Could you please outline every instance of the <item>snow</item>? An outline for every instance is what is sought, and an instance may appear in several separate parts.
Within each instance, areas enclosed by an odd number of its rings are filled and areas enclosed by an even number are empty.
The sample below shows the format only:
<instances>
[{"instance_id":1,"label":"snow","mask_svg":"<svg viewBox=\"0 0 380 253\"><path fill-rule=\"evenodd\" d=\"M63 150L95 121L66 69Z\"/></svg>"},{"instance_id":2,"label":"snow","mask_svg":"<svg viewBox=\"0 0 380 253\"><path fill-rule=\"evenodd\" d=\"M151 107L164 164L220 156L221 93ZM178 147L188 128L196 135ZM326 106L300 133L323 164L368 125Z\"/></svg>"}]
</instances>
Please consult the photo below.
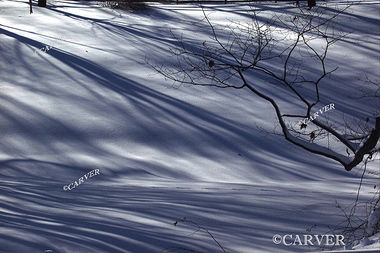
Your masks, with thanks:
<instances>
[{"instance_id":1,"label":"snow","mask_svg":"<svg viewBox=\"0 0 380 253\"><path fill-rule=\"evenodd\" d=\"M355 200L362 169L358 167L348 174L338 163L309 153L285 141L282 137L258 129L272 131L275 123L274 112L268 103L254 96L247 90L232 90L172 84L156 73L145 61L159 65L173 62L168 48L177 44L170 33L195 41L207 39L211 33L202 21L202 13L198 5L151 4L149 9L132 13L107 9L94 2L64 1L48 1L48 9L34 6L33 15L29 14L28 1L0 1L0 215L2 223L0 234L0 252L8 253L53 251L58 252L157 252L174 246L218 253L219 249L206 233L194 232L194 228L185 224L173 225L175 220L186 217L207 228L228 252L295 252L316 251L319 247L275 245L271 240L274 234L326 234L331 226L345 220L335 205L336 200L343 206L347 206ZM367 89L360 80L367 76L372 79L379 78L379 2L366 0L354 4L341 18L341 29L352 33L333 49L330 63L341 66L335 75L322 84L321 105L334 103L336 109L325 115L335 122L343 122L343 117L365 118L379 105L377 100L356 98L358 87ZM205 5L212 22L223 25L230 19L247 21L248 4ZM260 2L252 5L266 17L274 13L294 13L294 5L289 3ZM378 177L365 175L360 197L361 202L372 198ZM94 169L99 169L101 173L70 191L64 191L63 187ZM297 107L297 103L288 103L288 97L277 96L286 111ZM379 162L369 164L368 172L379 173ZM250 76L263 89L267 89L266 80ZM343 5L344 1L331 1L332 5ZM372 240L371 247L377 247L376 240Z\"/></svg>"},{"instance_id":2,"label":"snow","mask_svg":"<svg viewBox=\"0 0 380 253\"><path fill-rule=\"evenodd\" d=\"M377 230L378 232L378 228L380 225L380 209L379 207L373 210L372 211L368 219L368 222L366 230L367 234L370 236L374 235Z\"/></svg>"},{"instance_id":3,"label":"snow","mask_svg":"<svg viewBox=\"0 0 380 253\"><path fill-rule=\"evenodd\" d=\"M380 233L378 233L369 237L364 237L357 245L352 248L355 250L369 250L367 251L373 250L377 250L377 253L380 247Z\"/></svg>"}]
</instances>

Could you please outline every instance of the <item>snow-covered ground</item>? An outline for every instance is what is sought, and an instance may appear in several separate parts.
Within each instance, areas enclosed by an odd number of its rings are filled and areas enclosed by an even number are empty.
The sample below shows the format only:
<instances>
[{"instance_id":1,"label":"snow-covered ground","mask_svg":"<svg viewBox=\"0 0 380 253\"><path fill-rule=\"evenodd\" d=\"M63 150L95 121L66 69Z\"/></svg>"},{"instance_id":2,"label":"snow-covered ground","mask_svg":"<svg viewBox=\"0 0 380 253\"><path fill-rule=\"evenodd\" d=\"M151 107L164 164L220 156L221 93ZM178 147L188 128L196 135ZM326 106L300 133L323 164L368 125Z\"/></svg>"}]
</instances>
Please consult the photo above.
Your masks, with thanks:
<instances>
[{"instance_id":1,"label":"snow-covered ground","mask_svg":"<svg viewBox=\"0 0 380 253\"><path fill-rule=\"evenodd\" d=\"M36 252L159 252L172 247L187 248L205 252L221 252L208 235L185 223L173 224L177 219L185 217L207 228L228 252L300 252L315 251L319 247L275 244L271 238L276 234L326 234L331 226L345 220L335 202L344 207L354 202L362 171L359 167L348 173L338 164L306 152L288 143L280 136L268 134L275 124L274 113L269 104L253 96L249 91L173 85L155 72L148 64L169 64L173 59L168 49L175 44L172 33L196 40L210 35L210 31L202 20L202 13L198 5L175 5L153 4L146 10L132 13L107 9L94 2L48 1L48 8L34 7L34 13L30 16L27 1L0 1L0 220L0 252L9 253ZM336 109L327 113L331 120L339 121L346 117L366 118L379 105L379 101L356 98L366 76L372 79L379 79L379 39L380 33L379 2L370 0L355 3L340 19L340 29L351 34L333 48L331 62L341 67L323 86L321 105L334 103ZM231 19L244 21L249 18L247 4L204 5L212 21L221 24ZM264 15L294 11L294 5L286 2L274 3L259 2L252 5ZM361 202L372 197L378 177L367 175L361 190ZM64 187L95 168L101 173L88 179L71 191L63 191ZM379 164L372 163L368 171L379 172ZM331 5L344 5L339 1L330 1Z\"/></svg>"}]
</instances>

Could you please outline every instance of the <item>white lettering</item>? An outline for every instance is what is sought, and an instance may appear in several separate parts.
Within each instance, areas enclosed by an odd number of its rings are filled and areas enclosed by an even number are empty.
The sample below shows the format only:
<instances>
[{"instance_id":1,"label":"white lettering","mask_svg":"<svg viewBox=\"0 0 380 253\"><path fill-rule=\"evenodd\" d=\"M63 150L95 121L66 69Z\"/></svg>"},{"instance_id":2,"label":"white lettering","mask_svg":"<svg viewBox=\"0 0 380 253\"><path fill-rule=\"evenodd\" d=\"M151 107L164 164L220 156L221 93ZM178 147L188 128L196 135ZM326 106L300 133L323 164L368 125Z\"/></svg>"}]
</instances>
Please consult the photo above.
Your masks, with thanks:
<instances>
[{"instance_id":1,"label":"white lettering","mask_svg":"<svg viewBox=\"0 0 380 253\"><path fill-rule=\"evenodd\" d=\"M296 242L298 242L298 245L303 245L299 236L300 235L296 235L295 239L293 243L293 245L296 245Z\"/></svg>"},{"instance_id":2,"label":"white lettering","mask_svg":"<svg viewBox=\"0 0 380 253\"><path fill-rule=\"evenodd\" d=\"M325 235L322 235L320 239L319 236L320 235L314 235L314 236L316 239L319 246L321 246L321 242L322 242Z\"/></svg>"},{"instance_id":3,"label":"white lettering","mask_svg":"<svg viewBox=\"0 0 380 253\"><path fill-rule=\"evenodd\" d=\"M336 235L336 245L341 245L345 246L345 244L343 240L344 240L344 236L342 235Z\"/></svg>"},{"instance_id":4,"label":"white lettering","mask_svg":"<svg viewBox=\"0 0 380 253\"><path fill-rule=\"evenodd\" d=\"M283 238L283 243L285 246L289 246L293 244L291 243L286 243L286 237L290 237L288 238L292 239L292 235L286 234L288 235L284 235Z\"/></svg>"},{"instance_id":5,"label":"white lettering","mask_svg":"<svg viewBox=\"0 0 380 253\"><path fill-rule=\"evenodd\" d=\"M330 246L334 245L334 240L333 242L334 235L326 235L326 244L324 245Z\"/></svg>"},{"instance_id":6,"label":"white lettering","mask_svg":"<svg viewBox=\"0 0 380 253\"><path fill-rule=\"evenodd\" d=\"M312 242L312 236L310 235L304 235L304 245L314 245Z\"/></svg>"},{"instance_id":7,"label":"white lettering","mask_svg":"<svg viewBox=\"0 0 380 253\"><path fill-rule=\"evenodd\" d=\"M314 113L310 116L309 117L309 118L304 120L300 120L298 123L299 125L303 124L307 124L309 121L313 121L314 120L319 116L323 114L325 112L329 110L335 109L334 104L332 103L330 104L325 106L320 109Z\"/></svg>"},{"instance_id":8,"label":"white lettering","mask_svg":"<svg viewBox=\"0 0 380 253\"><path fill-rule=\"evenodd\" d=\"M68 185L66 185L62 188L66 191L67 190L71 190L75 188L81 184L85 182L84 181L96 175L99 175L100 171L99 169L95 169L87 173L83 176L78 179L78 181L74 181L74 182Z\"/></svg>"}]
</instances>

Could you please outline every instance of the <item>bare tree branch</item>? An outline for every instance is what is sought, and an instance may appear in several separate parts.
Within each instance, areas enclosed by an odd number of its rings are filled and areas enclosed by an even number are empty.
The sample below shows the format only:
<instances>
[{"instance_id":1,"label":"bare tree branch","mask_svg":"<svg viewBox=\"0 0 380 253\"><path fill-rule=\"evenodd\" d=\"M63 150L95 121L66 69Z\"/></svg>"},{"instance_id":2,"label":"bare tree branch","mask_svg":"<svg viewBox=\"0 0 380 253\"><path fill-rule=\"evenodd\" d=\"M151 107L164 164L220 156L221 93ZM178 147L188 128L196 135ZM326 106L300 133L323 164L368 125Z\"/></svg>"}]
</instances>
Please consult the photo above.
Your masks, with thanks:
<instances>
[{"instance_id":1,"label":"bare tree branch","mask_svg":"<svg viewBox=\"0 0 380 253\"><path fill-rule=\"evenodd\" d=\"M210 41L204 41L198 49L194 50L194 42L189 46L182 37L178 40L179 46L171 50L177 58L177 63L170 67L151 66L158 72L168 79L180 83L203 86L212 86L222 88L247 89L256 95L269 102L274 110L283 135L287 141L308 151L337 161L348 171L361 163L366 155L371 155L380 150L376 147L380 133L380 118L376 117L376 123L373 129L367 126L358 131L350 130L350 136L331 125L316 119L317 112L311 115L312 108L320 103L320 96L319 85L324 79L335 71L337 67L329 69L326 63L329 51L334 44L343 38L347 34L335 32L332 22L350 6L347 6L331 15L326 13L326 9L321 7L310 10L299 8L299 12L294 16L285 15L272 17L262 22L255 11L252 12L252 19L250 23L231 22L231 24L218 29L211 21L203 8L204 19L210 28L212 35ZM259 73L276 82L269 85L280 85L287 88L295 98L302 102L306 114L294 113L282 113L279 105L272 94L262 92L258 86L247 80L246 75ZM306 130L306 122L298 131L295 127L286 125L285 118L294 118L309 119L312 126ZM312 73L317 76L313 78L303 61L307 57L317 61L316 68ZM346 150L346 154L331 149L329 136L332 136L337 143ZM313 87L315 97L304 96L302 87L306 88ZM223 31L223 35L229 35L227 42L219 37L219 31ZM322 142L327 137L327 144ZM352 128L346 123L347 129Z\"/></svg>"}]
</instances>

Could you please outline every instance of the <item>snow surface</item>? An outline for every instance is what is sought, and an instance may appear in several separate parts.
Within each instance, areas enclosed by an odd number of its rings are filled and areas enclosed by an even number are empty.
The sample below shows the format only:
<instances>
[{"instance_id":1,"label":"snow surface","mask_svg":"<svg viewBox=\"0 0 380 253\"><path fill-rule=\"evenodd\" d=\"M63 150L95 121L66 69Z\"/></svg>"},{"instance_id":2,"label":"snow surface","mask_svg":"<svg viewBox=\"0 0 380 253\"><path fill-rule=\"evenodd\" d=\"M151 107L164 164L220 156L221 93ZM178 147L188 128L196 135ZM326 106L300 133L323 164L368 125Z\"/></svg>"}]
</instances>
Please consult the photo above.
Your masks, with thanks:
<instances>
[{"instance_id":1,"label":"snow surface","mask_svg":"<svg viewBox=\"0 0 380 253\"><path fill-rule=\"evenodd\" d=\"M197 5L151 4L149 9L132 13L107 9L94 2L48 1L48 8L34 7L34 13L30 16L27 1L0 1L0 218L0 252L9 253L54 251L59 252L157 252L173 246L208 252L219 252L218 248L208 235L184 224L172 225L176 219L186 217L207 228L228 252L303 252L317 250L317 247L276 245L271 241L274 234L323 234L344 219L334 203L346 206L354 202L362 171L359 167L348 173L337 163L308 153L288 143L280 136L268 134L257 129L273 130L275 115L269 104L255 97L247 90L227 90L208 87L176 86L156 74L146 62L168 65L173 59L168 49L176 43L170 34L183 35L196 41L207 38L211 33L202 20L202 13ZM372 79L379 78L379 1L361 1L354 4L340 19L341 30L352 33L334 48L330 64L340 65L339 70L323 84L321 105L334 103L336 110L327 113L331 120L340 122L344 115L363 119L380 106L378 101L356 98L358 87L366 89L362 81L366 76ZM213 23L224 24L230 19L247 21L248 4L205 5ZM276 3L259 2L252 5L266 17L274 13L294 13L294 5L286 2ZM372 198L377 175L364 178L360 201ZM99 169L101 174L87 180L71 191L64 191L63 187L94 169ZM288 101L286 97L278 97L284 108L292 109L300 105ZM265 88L265 80L251 76L251 80ZM371 164L367 171L379 172L379 163ZM345 2L331 1L338 6Z\"/></svg>"},{"instance_id":2,"label":"snow surface","mask_svg":"<svg viewBox=\"0 0 380 253\"><path fill-rule=\"evenodd\" d=\"M367 234L371 236L374 235L380 225L380 208L373 209L369 217L368 218L368 222L366 230Z\"/></svg>"},{"instance_id":3,"label":"snow surface","mask_svg":"<svg viewBox=\"0 0 380 253\"><path fill-rule=\"evenodd\" d=\"M361 240L358 244L359 245L354 246L353 249L360 250L379 250L380 248L380 233L378 233L370 237L366 237Z\"/></svg>"}]
</instances>

